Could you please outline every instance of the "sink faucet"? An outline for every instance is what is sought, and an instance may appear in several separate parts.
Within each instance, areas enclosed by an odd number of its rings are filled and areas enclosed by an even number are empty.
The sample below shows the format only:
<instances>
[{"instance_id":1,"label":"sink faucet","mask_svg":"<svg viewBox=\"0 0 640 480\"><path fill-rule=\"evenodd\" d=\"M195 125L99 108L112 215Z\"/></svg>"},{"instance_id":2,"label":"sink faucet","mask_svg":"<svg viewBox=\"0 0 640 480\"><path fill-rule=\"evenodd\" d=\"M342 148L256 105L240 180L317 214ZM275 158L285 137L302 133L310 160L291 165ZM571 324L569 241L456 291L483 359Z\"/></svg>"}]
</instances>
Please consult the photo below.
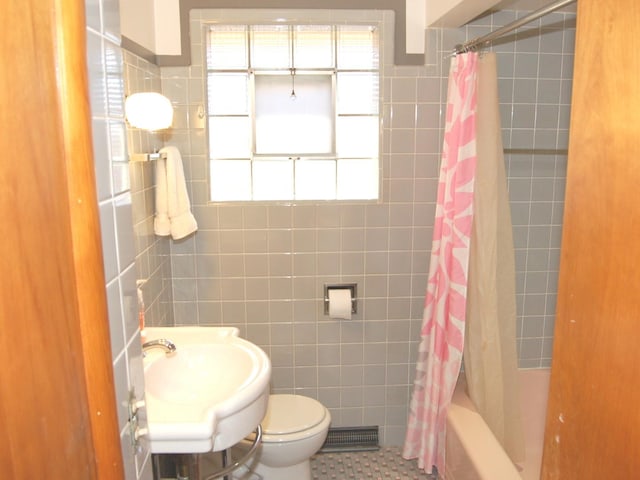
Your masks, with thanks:
<instances>
[{"instance_id":1,"label":"sink faucet","mask_svg":"<svg viewBox=\"0 0 640 480\"><path fill-rule=\"evenodd\" d=\"M142 345L143 355L148 350L152 348L159 348L163 349L166 354L168 355L176 351L176 347L174 343L167 339L162 338L154 340L146 342Z\"/></svg>"}]
</instances>

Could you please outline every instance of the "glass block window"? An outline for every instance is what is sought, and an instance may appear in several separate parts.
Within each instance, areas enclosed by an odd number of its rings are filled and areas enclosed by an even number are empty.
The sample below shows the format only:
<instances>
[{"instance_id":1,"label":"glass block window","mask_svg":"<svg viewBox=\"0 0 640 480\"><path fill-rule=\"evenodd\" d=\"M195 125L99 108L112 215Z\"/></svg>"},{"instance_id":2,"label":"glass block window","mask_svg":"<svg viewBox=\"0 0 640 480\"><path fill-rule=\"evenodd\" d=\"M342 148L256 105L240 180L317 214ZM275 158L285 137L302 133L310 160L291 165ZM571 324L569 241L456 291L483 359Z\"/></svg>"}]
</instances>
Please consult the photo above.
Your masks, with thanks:
<instances>
[{"instance_id":1,"label":"glass block window","mask_svg":"<svg viewBox=\"0 0 640 480\"><path fill-rule=\"evenodd\" d=\"M210 171L210 200L217 201L364 200L379 198L380 95L379 47L377 27L369 25L215 25L208 26L206 50L207 60L207 106Z\"/></svg>"}]
</instances>

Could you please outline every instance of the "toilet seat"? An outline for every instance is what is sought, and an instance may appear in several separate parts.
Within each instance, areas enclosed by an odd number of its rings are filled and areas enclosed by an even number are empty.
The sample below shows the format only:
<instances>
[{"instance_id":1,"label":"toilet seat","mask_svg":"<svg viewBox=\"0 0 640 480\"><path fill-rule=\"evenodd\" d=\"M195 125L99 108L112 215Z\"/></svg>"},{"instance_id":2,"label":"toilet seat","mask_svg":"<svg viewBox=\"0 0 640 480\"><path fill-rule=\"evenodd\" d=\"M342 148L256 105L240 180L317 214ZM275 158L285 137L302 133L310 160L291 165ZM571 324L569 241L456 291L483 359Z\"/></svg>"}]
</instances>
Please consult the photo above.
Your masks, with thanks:
<instances>
[{"instance_id":1,"label":"toilet seat","mask_svg":"<svg viewBox=\"0 0 640 480\"><path fill-rule=\"evenodd\" d=\"M266 415L261 423L263 432L262 442L267 443L289 442L315 435L328 427L330 420L327 409L319 402L311 398L303 396L286 394L276 394L270 396Z\"/></svg>"},{"instance_id":2,"label":"toilet seat","mask_svg":"<svg viewBox=\"0 0 640 480\"><path fill-rule=\"evenodd\" d=\"M324 406L312 398L294 395L283 394L279 395L271 395L265 417L262 423L264 434L281 435L290 434L309 429L320 423L324 418L326 414L326 410Z\"/></svg>"}]
</instances>

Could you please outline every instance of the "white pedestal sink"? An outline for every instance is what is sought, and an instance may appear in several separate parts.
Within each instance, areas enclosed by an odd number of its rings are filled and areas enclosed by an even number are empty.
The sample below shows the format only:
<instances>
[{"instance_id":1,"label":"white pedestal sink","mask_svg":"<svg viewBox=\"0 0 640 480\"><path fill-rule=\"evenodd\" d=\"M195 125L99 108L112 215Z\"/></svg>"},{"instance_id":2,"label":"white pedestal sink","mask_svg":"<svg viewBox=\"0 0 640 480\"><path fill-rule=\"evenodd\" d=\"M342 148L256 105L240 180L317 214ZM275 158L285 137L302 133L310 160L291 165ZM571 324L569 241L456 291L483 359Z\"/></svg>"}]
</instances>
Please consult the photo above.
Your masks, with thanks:
<instances>
[{"instance_id":1,"label":"white pedestal sink","mask_svg":"<svg viewBox=\"0 0 640 480\"><path fill-rule=\"evenodd\" d=\"M144 360L145 392L150 450L154 453L199 453L224 450L234 445L253 431L265 416L268 401L271 365L268 357L259 347L238 336L238 329L231 327L163 327L146 329L145 341L165 338L176 344L176 351L169 355L160 349L149 349Z\"/></svg>"}]
</instances>

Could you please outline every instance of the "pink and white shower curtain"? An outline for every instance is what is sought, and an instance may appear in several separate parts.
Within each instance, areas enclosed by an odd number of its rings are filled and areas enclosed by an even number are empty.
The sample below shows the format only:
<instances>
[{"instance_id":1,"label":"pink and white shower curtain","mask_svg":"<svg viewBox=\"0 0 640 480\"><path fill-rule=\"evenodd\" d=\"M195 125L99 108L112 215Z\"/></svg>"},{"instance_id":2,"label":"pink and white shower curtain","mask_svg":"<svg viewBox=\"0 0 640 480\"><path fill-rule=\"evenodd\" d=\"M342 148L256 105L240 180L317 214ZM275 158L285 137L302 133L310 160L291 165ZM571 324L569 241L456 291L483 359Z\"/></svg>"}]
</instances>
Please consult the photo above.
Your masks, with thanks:
<instances>
[{"instance_id":1,"label":"pink and white shower curtain","mask_svg":"<svg viewBox=\"0 0 640 480\"><path fill-rule=\"evenodd\" d=\"M434 466L444 475L444 455L446 415L461 366L464 341L469 253L473 214L474 182L477 158L476 146L477 68L479 54L472 52L455 56L452 60L449 75L446 122L428 281L414 390L410 406L408 426L403 452L404 458L417 458L419 467L430 473Z\"/></svg>"}]
</instances>

